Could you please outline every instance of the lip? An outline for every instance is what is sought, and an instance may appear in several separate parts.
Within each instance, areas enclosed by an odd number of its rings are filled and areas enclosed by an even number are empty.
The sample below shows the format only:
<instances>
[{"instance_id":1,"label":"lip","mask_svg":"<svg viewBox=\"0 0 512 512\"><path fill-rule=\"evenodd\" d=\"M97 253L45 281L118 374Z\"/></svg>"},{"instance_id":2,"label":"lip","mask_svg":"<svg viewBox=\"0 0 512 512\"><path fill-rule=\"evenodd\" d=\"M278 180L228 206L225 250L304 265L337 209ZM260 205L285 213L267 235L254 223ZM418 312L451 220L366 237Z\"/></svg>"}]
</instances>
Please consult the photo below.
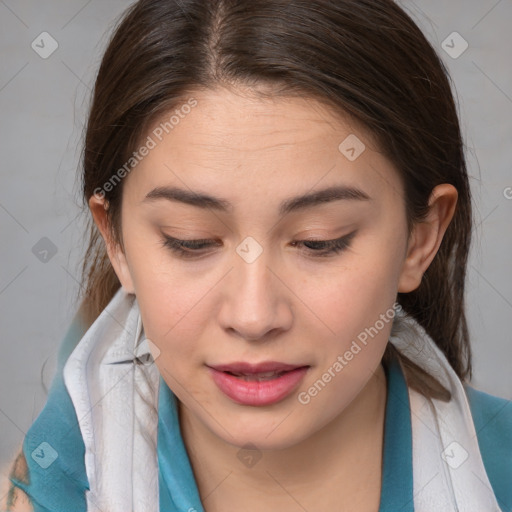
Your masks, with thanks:
<instances>
[{"instance_id":1,"label":"lip","mask_svg":"<svg viewBox=\"0 0 512 512\"><path fill-rule=\"evenodd\" d=\"M240 362L235 362L227 364L217 365L208 365L215 370L224 372L228 371L236 373L243 373L249 375L273 371L289 371L300 367L309 366L302 364L290 364L274 361L266 361L254 364L242 361Z\"/></svg>"},{"instance_id":2,"label":"lip","mask_svg":"<svg viewBox=\"0 0 512 512\"><path fill-rule=\"evenodd\" d=\"M254 406L263 406L277 403L290 395L303 379L310 368L310 365L289 365L282 363L267 362L254 365L243 363L234 363L226 365L207 366L213 380L219 389L228 397L238 404ZM229 374L228 370L238 373L246 373L252 375L271 371L284 372L281 376L262 381L246 381L242 377Z\"/></svg>"}]
</instances>

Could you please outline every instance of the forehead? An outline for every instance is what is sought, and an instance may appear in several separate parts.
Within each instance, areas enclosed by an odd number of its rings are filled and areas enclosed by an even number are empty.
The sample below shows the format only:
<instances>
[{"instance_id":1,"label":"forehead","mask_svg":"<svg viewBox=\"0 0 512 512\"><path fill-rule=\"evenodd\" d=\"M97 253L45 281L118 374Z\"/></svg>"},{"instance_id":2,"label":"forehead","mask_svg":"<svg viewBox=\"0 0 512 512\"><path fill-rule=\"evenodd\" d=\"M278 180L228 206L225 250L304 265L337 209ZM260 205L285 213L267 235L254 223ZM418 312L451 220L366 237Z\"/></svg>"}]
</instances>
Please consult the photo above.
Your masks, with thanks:
<instances>
[{"instance_id":1,"label":"forehead","mask_svg":"<svg viewBox=\"0 0 512 512\"><path fill-rule=\"evenodd\" d=\"M341 116L324 104L308 97L281 97L261 98L245 91L217 89L196 91L187 96L170 111L154 122L142 140L142 144L150 142L152 148L141 160L135 172L130 173L131 189L141 195L143 191L161 185L177 185L197 189L223 192L219 196L227 196L230 192L265 191L266 195L279 195L282 190L303 190L319 185L343 184L364 187L371 194L381 192L383 186L400 187L393 166L380 154L370 133L348 116Z\"/></svg>"},{"instance_id":2,"label":"forehead","mask_svg":"<svg viewBox=\"0 0 512 512\"><path fill-rule=\"evenodd\" d=\"M295 150L299 149L300 143L318 142L318 138L332 137L332 140L323 140L324 145L335 143L343 131L358 132L362 137L369 139L370 134L363 133L364 129L346 114L336 114L333 109L315 99L307 97L278 96L262 97L249 90L229 89L220 89L196 91L177 104L172 111L165 114L154 123L150 132L164 128L163 138L173 132L175 145L187 138L187 142L209 149L224 149L234 151L256 151L279 145L283 142L296 144ZM185 109L186 105L190 98L194 98L196 105L178 118L171 115ZM165 123L174 117L171 129L165 130ZM194 137L190 138L192 130Z\"/></svg>"}]
</instances>

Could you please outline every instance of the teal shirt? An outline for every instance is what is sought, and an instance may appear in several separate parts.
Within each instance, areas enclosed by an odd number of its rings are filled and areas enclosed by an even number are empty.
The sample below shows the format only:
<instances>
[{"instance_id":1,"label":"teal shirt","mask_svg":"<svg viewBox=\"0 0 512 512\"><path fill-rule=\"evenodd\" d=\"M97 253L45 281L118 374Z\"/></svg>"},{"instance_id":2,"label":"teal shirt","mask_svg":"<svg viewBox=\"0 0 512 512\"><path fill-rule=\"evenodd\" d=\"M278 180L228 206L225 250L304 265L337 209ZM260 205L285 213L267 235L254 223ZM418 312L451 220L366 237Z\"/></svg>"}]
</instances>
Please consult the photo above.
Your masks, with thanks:
<instances>
[{"instance_id":1,"label":"teal shirt","mask_svg":"<svg viewBox=\"0 0 512 512\"><path fill-rule=\"evenodd\" d=\"M65 362L84 333L84 327L76 316L60 346L57 370L45 406L27 433L23 443L23 450L29 469L29 482L23 482L10 476L11 482L25 491L30 498L35 512L86 512L85 490L89 488L84 461L85 449L73 404L65 386L62 372ZM412 466L412 437L408 391L400 365L395 360L385 371L388 384L385 422L382 485L379 512L414 512ZM157 452L159 467L159 499L161 512L204 512L191 466L180 431L176 398L160 375L159 410ZM468 386L466 390L472 413L485 468L502 512L512 512L512 402L474 389ZM43 442L48 443L54 451L40 449ZM48 464L39 456L46 454Z\"/></svg>"}]
</instances>

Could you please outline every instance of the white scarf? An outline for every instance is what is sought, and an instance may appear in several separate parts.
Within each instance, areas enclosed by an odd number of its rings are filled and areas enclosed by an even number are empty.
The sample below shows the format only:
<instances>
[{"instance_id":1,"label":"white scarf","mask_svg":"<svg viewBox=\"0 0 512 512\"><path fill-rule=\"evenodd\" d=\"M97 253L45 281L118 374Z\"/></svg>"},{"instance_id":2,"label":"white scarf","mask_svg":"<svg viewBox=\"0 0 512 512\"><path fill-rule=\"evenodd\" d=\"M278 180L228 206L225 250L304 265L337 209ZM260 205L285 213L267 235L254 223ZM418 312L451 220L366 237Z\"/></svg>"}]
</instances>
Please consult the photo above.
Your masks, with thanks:
<instances>
[{"instance_id":1,"label":"white scarf","mask_svg":"<svg viewBox=\"0 0 512 512\"><path fill-rule=\"evenodd\" d=\"M90 487L86 494L88 512L159 512L158 458L156 453L158 417L150 413L158 408L159 371L154 363L143 328L136 297L120 288L77 345L64 366L64 381L76 411L85 447L85 465ZM436 399L428 400L412 389L408 389L411 411L413 455L414 512L501 512L484 467L468 402L462 383L440 350L417 322L399 310L396 314L389 340L397 349L440 381L453 395L449 404ZM141 358L156 394L148 387L140 366L134 363L135 356ZM136 385L151 405L146 404L136 391Z\"/></svg>"}]
</instances>

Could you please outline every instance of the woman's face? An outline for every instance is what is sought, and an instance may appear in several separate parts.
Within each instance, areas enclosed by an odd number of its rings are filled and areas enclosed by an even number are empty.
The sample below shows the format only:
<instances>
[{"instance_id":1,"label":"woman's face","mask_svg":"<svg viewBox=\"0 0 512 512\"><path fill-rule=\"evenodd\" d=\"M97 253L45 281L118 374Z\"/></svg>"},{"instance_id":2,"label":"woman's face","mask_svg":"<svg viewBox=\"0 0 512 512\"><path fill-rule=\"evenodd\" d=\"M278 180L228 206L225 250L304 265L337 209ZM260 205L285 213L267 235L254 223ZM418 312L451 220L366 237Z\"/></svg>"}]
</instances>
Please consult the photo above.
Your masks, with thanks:
<instances>
[{"instance_id":1,"label":"woman's face","mask_svg":"<svg viewBox=\"0 0 512 512\"><path fill-rule=\"evenodd\" d=\"M164 379L194 420L225 441L240 446L250 442L262 448L282 448L302 441L340 415L377 371L388 339L407 252L405 208L401 180L389 161L377 152L366 135L314 101L296 98L263 100L222 90L195 93L189 104L161 120L164 124L175 113L175 117L165 128L157 122L143 142L150 149L139 151L140 162L124 179L122 221L124 249L114 266L126 290L136 293L147 338L152 341L157 365ZM209 367L240 362L255 364L270 361L308 369L291 372L277 379L259 383L210 371ZM165 244L166 237L182 240L207 240L198 250L184 246L185 255ZM307 240L332 240L341 239L338 252ZM232 384L225 392L217 384L215 375Z\"/></svg>"}]
</instances>

